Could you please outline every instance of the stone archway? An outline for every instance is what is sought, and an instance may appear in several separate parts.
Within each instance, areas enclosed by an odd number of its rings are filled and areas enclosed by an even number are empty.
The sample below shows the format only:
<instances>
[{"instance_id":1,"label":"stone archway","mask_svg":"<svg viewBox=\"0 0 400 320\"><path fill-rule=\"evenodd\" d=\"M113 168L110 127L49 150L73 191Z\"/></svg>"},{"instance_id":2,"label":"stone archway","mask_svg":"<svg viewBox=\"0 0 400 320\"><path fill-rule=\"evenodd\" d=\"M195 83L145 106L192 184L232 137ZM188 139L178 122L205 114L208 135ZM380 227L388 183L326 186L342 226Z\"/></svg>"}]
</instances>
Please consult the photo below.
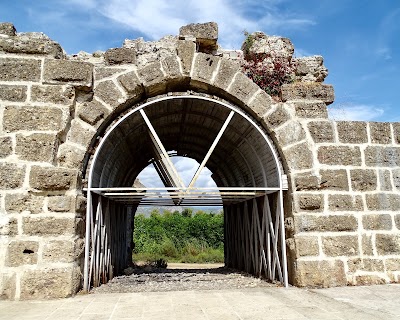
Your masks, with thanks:
<instances>
[{"instance_id":1,"label":"stone archway","mask_svg":"<svg viewBox=\"0 0 400 320\"><path fill-rule=\"evenodd\" d=\"M250 117L233 105L207 97L195 95L179 95L155 99L131 110L110 127L98 146L91 162L88 180L88 200L85 253L84 288L89 291L91 283L95 286L108 281L125 266L130 254L129 241L125 238L127 226L138 205L220 205L222 200L225 216L225 264L288 285L282 190L287 188L286 176L282 172L282 166L271 141ZM198 161L200 165L189 185L185 186L170 160L167 151L174 151L177 155L188 156ZM166 188L133 188L136 177L149 162L155 163ZM195 186L196 179L206 164L211 171L218 188L203 188Z\"/></svg>"},{"instance_id":2,"label":"stone archway","mask_svg":"<svg viewBox=\"0 0 400 320\"><path fill-rule=\"evenodd\" d=\"M155 42L146 42L141 39L126 41L123 47L111 49L102 54L67 56L59 45L45 36L17 34L13 25L1 24L0 32L0 124L0 295L10 299L24 299L67 296L76 293L82 286L86 198L83 190L87 185L87 171L93 154L107 130L132 107L169 95L205 94L219 102L221 98L246 113L272 140L288 178L288 191L285 200L285 228L290 282L299 286L330 286L398 282L400 278L399 262L400 206L399 170L400 162L400 124L348 121L336 122L327 118L327 106L334 100L333 87L322 83L327 73L322 57L292 58L293 46L288 39L257 33L256 49L262 52L285 51L285 58L297 60L293 83L281 85L278 99L273 99L243 73L240 66L241 51L221 50L216 44L218 35L215 23L184 26L177 37L167 37Z\"/></svg>"}]
</instances>

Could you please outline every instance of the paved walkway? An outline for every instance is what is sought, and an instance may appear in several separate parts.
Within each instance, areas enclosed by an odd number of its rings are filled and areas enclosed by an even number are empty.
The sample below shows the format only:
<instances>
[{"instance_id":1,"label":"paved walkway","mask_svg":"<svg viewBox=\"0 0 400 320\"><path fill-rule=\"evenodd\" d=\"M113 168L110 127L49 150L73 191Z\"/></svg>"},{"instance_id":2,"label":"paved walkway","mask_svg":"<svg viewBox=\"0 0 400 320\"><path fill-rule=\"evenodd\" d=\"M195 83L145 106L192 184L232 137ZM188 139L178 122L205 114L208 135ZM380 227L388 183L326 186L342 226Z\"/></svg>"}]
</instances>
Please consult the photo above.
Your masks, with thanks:
<instances>
[{"instance_id":1,"label":"paved walkway","mask_svg":"<svg viewBox=\"0 0 400 320\"><path fill-rule=\"evenodd\" d=\"M72 298L47 301L22 301L16 302L0 301L0 320L28 319L33 320L45 320L94 319L98 320L109 319L158 319L187 319L191 320L204 319L346 319L356 320L381 319L400 319L400 285L384 285L380 286L332 288L328 289L270 288L261 288L229 290L154 292L114 294L100 294L78 295Z\"/></svg>"}]
</instances>

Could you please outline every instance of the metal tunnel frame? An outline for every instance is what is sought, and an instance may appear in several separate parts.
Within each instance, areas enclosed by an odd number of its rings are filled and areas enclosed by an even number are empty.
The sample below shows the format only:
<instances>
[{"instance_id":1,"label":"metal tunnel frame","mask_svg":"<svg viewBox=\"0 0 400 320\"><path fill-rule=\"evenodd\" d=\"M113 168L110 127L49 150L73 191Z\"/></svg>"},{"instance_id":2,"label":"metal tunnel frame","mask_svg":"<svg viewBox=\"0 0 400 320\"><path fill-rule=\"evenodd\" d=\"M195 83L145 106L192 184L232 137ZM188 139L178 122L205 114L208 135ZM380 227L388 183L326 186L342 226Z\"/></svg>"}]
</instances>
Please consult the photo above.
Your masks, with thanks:
<instances>
[{"instance_id":1,"label":"metal tunnel frame","mask_svg":"<svg viewBox=\"0 0 400 320\"><path fill-rule=\"evenodd\" d=\"M132 235L127 234L126 224L133 224L134 213L138 205L174 205L196 206L224 205L225 251L225 266L240 269L258 276L264 276L272 281L276 280L288 287L288 278L284 223L283 190L287 189L286 177L283 173L279 158L268 136L253 119L236 106L206 97L191 96L170 96L156 99L136 107L123 116L110 127L101 140L92 159L88 175L84 275L83 289L89 291L91 287L105 283L123 269L131 254L128 250ZM209 134L206 140L199 134L198 139L204 148L197 150L194 142L184 149L196 159L200 164L189 185L185 186L170 158L171 147L182 130L172 126L174 133L169 132L169 127L164 127L159 123L171 120L167 110L175 110L176 105L185 110L192 104L192 118L203 116L201 123ZM138 172L119 172L118 161L118 140L128 139L130 135L147 144L146 153L151 148L152 158L147 160L153 163L166 187L160 188L134 187L132 179L137 177ZM199 188L194 185L206 163L212 173L218 188ZM134 120L141 135L139 138L130 126ZM221 169L223 157L229 161L230 167ZM164 118L156 118L157 112L164 110ZM211 112L201 111L204 106L214 108ZM201 129L194 127L192 134L194 136ZM238 144L232 144L233 137L237 138ZM221 149L217 155L213 154L217 147ZM236 168L236 176L230 172L232 168ZM224 150L226 145L236 150ZM164 145L170 134L173 138ZM241 162L232 157L233 152ZM149 163L141 164L141 170ZM241 178L236 182L239 173ZM210 146L206 150L203 145ZM129 141L125 142L129 146Z\"/></svg>"}]
</instances>

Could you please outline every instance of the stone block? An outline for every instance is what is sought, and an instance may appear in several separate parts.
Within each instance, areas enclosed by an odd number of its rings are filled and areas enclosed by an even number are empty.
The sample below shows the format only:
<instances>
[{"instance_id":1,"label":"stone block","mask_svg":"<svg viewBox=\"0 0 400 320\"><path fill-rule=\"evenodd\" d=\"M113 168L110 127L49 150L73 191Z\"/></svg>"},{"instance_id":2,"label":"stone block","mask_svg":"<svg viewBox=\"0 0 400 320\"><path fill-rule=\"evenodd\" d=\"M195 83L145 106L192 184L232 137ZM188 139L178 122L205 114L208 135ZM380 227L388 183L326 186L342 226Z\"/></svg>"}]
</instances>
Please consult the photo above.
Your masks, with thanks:
<instances>
[{"instance_id":1,"label":"stone block","mask_svg":"<svg viewBox=\"0 0 400 320\"><path fill-rule=\"evenodd\" d=\"M7 218L2 218L2 221L0 221L0 235L3 236L13 236L18 235L18 222L17 218L11 218L5 217Z\"/></svg>"},{"instance_id":2,"label":"stone block","mask_svg":"<svg viewBox=\"0 0 400 320\"><path fill-rule=\"evenodd\" d=\"M76 235L82 238L85 237L85 230L86 232L85 226L85 222L84 218L78 217L76 219L75 227L76 231Z\"/></svg>"},{"instance_id":3,"label":"stone block","mask_svg":"<svg viewBox=\"0 0 400 320\"><path fill-rule=\"evenodd\" d=\"M369 122L371 142L373 143L382 144L390 144L391 142L391 132L390 123L386 122Z\"/></svg>"},{"instance_id":4,"label":"stone block","mask_svg":"<svg viewBox=\"0 0 400 320\"><path fill-rule=\"evenodd\" d=\"M15 299L16 287L16 277L15 273L2 273L4 274L0 274L1 279L0 280L1 285L0 286L0 300L11 300ZM1 29L1 25L0 23L0 27Z\"/></svg>"},{"instance_id":5,"label":"stone block","mask_svg":"<svg viewBox=\"0 0 400 320\"><path fill-rule=\"evenodd\" d=\"M41 60L30 59L10 58L0 58L0 81L29 81L36 82L40 81L41 73Z\"/></svg>"},{"instance_id":6,"label":"stone block","mask_svg":"<svg viewBox=\"0 0 400 320\"><path fill-rule=\"evenodd\" d=\"M86 203L87 205L86 197L85 197L82 195L78 195L76 198L75 207L75 211L78 213L86 213Z\"/></svg>"},{"instance_id":7,"label":"stone block","mask_svg":"<svg viewBox=\"0 0 400 320\"><path fill-rule=\"evenodd\" d=\"M297 232L334 232L349 231L349 232L358 230L358 221L356 217L352 215L329 215L323 216L305 215L295 216L295 225Z\"/></svg>"},{"instance_id":8,"label":"stone block","mask_svg":"<svg viewBox=\"0 0 400 320\"><path fill-rule=\"evenodd\" d=\"M9 163L1 163L0 161L0 189L16 189L22 187L25 175L26 168L22 165L20 165Z\"/></svg>"},{"instance_id":9,"label":"stone block","mask_svg":"<svg viewBox=\"0 0 400 320\"><path fill-rule=\"evenodd\" d=\"M300 123L296 121L291 121L286 124L286 125L282 127L277 129L275 132L277 139L282 147L285 146L299 142L305 139L306 137L305 131Z\"/></svg>"},{"instance_id":10,"label":"stone block","mask_svg":"<svg viewBox=\"0 0 400 320\"><path fill-rule=\"evenodd\" d=\"M355 236L349 235L343 236L336 236L322 237L322 241L323 251L326 255L331 257L344 256L351 256L358 255L359 253L358 237L356 234Z\"/></svg>"},{"instance_id":11,"label":"stone block","mask_svg":"<svg viewBox=\"0 0 400 320\"><path fill-rule=\"evenodd\" d=\"M81 275L77 267L69 267L65 268L51 268L30 270L26 270L21 277L21 291L20 296L22 300L24 300L58 298L66 298L76 293L79 288Z\"/></svg>"},{"instance_id":12,"label":"stone block","mask_svg":"<svg viewBox=\"0 0 400 320\"><path fill-rule=\"evenodd\" d=\"M356 196L351 195L347 194L329 194L328 197L329 209L333 211L362 211L364 210L363 203L361 196L356 195Z\"/></svg>"},{"instance_id":13,"label":"stone block","mask_svg":"<svg viewBox=\"0 0 400 320\"><path fill-rule=\"evenodd\" d=\"M310 119L315 118L322 118L326 119L328 118L328 114L326 105L327 104L316 101L297 101L294 103L296 115L297 117Z\"/></svg>"},{"instance_id":14,"label":"stone block","mask_svg":"<svg viewBox=\"0 0 400 320\"><path fill-rule=\"evenodd\" d=\"M182 75L180 71L180 65L179 67L178 57L175 55L169 55L171 56L166 56L162 59L161 60L161 64L163 69L167 76L168 77L172 79L176 78L180 78Z\"/></svg>"},{"instance_id":15,"label":"stone block","mask_svg":"<svg viewBox=\"0 0 400 320\"><path fill-rule=\"evenodd\" d=\"M158 61L146 65L146 66L142 67L137 70L139 78L143 85L148 96L153 96L164 93L166 90L166 80L164 74L161 69L161 65Z\"/></svg>"},{"instance_id":16,"label":"stone block","mask_svg":"<svg viewBox=\"0 0 400 320\"><path fill-rule=\"evenodd\" d=\"M54 60L46 59L44 65L44 72L43 76L44 80L44 83L53 84L70 84L79 87L79 88L88 90L92 87L93 79L93 65L90 63L78 61L60 60Z\"/></svg>"},{"instance_id":17,"label":"stone block","mask_svg":"<svg viewBox=\"0 0 400 320\"><path fill-rule=\"evenodd\" d=\"M378 255L400 255L400 235L396 234L376 234L375 243Z\"/></svg>"},{"instance_id":18,"label":"stone block","mask_svg":"<svg viewBox=\"0 0 400 320\"><path fill-rule=\"evenodd\" d=\"M29 179L31 187L38 190L49 191L68 190L72 188L76 185L77 179L77 170L67 169L64 168L48 167L32 166Z\"/></svg>"},{"instance_id":19,"label":"stone block","mask_svg":"<svg viewBox=\"0 0 400 320\"><path fill-rule=\"evenodd\" d=\"M33 264L37 264L38 254L37 254L39 246L38 241L11 241L8 246L7 251L7 255L5 261L5 265L9 267L15 267L23 265Z\"/></svg>"},{"instance_id":20,"label":"stone block","mask_svg":"<svg viewBox=\"0 0 400 320\"><path fill-rule=\"evenodd\" d=\"M347 171L344 169L341 169L337 170L320 170L321 179L320 188L322 189L335 190L348 191L349 189L349 183L347 175Z\"/></svg>"},{"instance_id":21,"label":"stone block","mask_svg":"<svg viewBox=\"0 0 400 320\"><path fill-rule=\"evenodd\" d=\"M359 286L374 285L380 285L385 284L387 283L386 279L381 277L377 275L357 275L355 278L355 283L352 284Z\"/></svg>"},{"instance_id":22,"label":"stone block","mask_svg":"<svg viewBox=\"0 0 400 320\"><path fill-rule=\"evenodd\" d=\"M394 219L396 226L397 229L400 230L400 214L396 214L398 215L395 215Z\"/></svg>"},{"instance_id":23,"label":"stone block","mask_svg":"<svg viewBox=\"0 0 400 320\"><path fill-rule=\"evenodd\" d=\"M221 59L220 57L208 54L202 53L197 53L194 58L194 62L193 67L191 74L191 82L203 87L207 89L208 88L207 84L212 83L213 77L218 67L218 64Z\"/></svg>"},{"instance_id":24,"label":"stone block","mask_svg":"<svg viewBox=\"0 0 400 320\"><path fill-rule=\"evenodd\" d=\"M334 100L334 90L332 85L310 82L298 82L291 84L283 84L281 88L281 97L283 102L294 100L319 100L323 102L327 105L331 104Z\"/></svg>"},{"instance_id":25,"label":"stone block","mask_svg":"<svg viewBox=\"0 0 400 320\"><path fill-rule=\"evenodd\" d=\"M75 119L71 121L71 127L69 132L67 136L67 141L70 142L79 144L86 148L90 145L91 140L92 140L96 133L96 132L92 127L87 125L83 125L84 123L79 120Z\"/></svg>"},{"instance_id":26,"label":"stone block","mask_svg":"<svg viewBox=\"0 0 400 320\"><path fill-rule=\"evenodd\" d=\"M318 159L321 164L334 165L355 166L359 166L362 164L361 159L361 152L359 147L347 146L322 146L318 148Z\"/></svg>"},{"instance_id":27,"label":"stone block","mask_svg":"<svg viewBox=\"0 0 400 320\"><path fill-rule=\"evenodd\" d=\"M394 187L398 190L400 190L400 169L393 169L392 171L393 181Z\"/></svg>"},{"instance_id":28,"label":"stone block","mask_svg":"<svg viewBox=\"0 0 400 320\"><path fill-rule=\"evenodd\" d=\"M314 211L319 212L323 210L324 206L324 196L321 194L298 194L296 195L298 206L298 208L302 211Z\"/></svg>"},{"instance_id":29,"label":"stone block","mask_svg":"<svg viewBox=\"0 0 400 320\"><path fill-rule=\"evenodd\" d=\"M398 194L384 193L380 193L376 194L366 194L366 200L367 208L372 211L399 211L400 209L400 195Z\"/></svg>"},{"instance_id":30,"label":"stone block","mask_svg":"<svg viewBox=\"0 0 400 320\"><path fill-rule=\"evenodd\" d=\"M389 271L399 271L400 269L400 258L390 258L385 260L386 269Z\"/></svg>"},{"instance_id":31,"label":"stone block","mask_svg":"<svg viewBox=\"0 0 400 320\"><path fill-rule=\"evenodd\" d=\"M374 245L373 247L372 239L372 235L370 234L362 234L362 251L363 255L367 255L371 256L374 254L373 251Z\"/></svg>"},{"instance_id":32,"label":"stone block","mask_svg":"<svg viewBox=\"0 0 400 320\"><path fill-rule=\"evenodd\" d=\"M378 146L367 146L364 152L365 154L365 161L367 166L388 167L400 167L400 147Z\"/></svg>"},{"instance_id":33,"label":"stone block","mask_svg":"<svg viewBox=\"0 0 400 320\"><path fill-rule=\"evenodd\" d=\"M395 122L397 123L392 123L393 130L394 136L394 141L395 143L400 144L400 122Z\"/></svg>"},{"instance_id":34,"label":"stone block","mask_svg":"<svg viewBox=\"0 0 400 320\"><path fill-rule=\"evenodd\" d=\"M99 102L95 100L93 100L89 102L85 102L77 106L76 115L81 119L91 125L95 125L102 119L104 119L109 115L110 111L104 106Z\"/></svg>"},{"instance_id":35,"label":"stone block","mask_svg":"<svg viewBox=\"0 0 400 320\"><path fill-rule=\"evenodd\" d=\"M137 53L135 49L131 48L114 48L106 51L104 56L107 64L111 65L120 64L135 64L136 62L136 57Z\"/></svg>"},{"instance_id":36,"label":"stone block","mask_svg":"<svg viewBox=\"0 0 400 320\"><path fill-rule=\"evenodd\" d=\"M61 217L41 216L43 217L33 216L23 217L22 224L23 234L31 236L44 236L75 235L75 218Z\"/></svg>"},{"instance_id":37,"label":"stone block","mask_svg":"<svg viewBox=\"0 0 400 320\"><path fill-rule=\"evenodd\" d=\"M298 170L309 169L313 167L313 159L314 159L312 151L307 143L302 143L288 148L284 153L289 170Z\"/></svg>"},{"instance_id":38,"label":"stone block","mask_svg":"<svg viewBox=\"0 0 400 320\"><path fill-rule=\"evenodd\" d=\"M264 55L266 57L270 56L272 52L275 57L284 60L289 61L291 60L294 52L294 47L290 39L277 36L269 36L262 32L254 32L247 36L241 48L244 54L245 58L247 58L252 55L256 54L260 56Z\"/></svg>"},{"instance_id":39,"label":"stone block","mask_svg":"<svg viewBox=\"0 0 400 320\"><path fill-rule=\"evenodd\" d=\"M334 142L335 140L334 130L333 127L332 122L328 121L312 121L307 124L307 126L309 131L314 142L319 143Z\"/></svg>"},{"instance_id":40,"label":"stone block","mask_svg":"<svg viewBox=\"0 0 400 320\"><path fill-rule=\"evenodd\" d=\"M5 197L5 208L8 213L17 213L28 212L33 214L37 214L43 212L44 197L28 193L15 193L11 194L7 194Z\"/></svg>"},{"instance_id":41,"label":"stone block","mask_svg":"<svg viewBox=\"0 0 400 320\"><path fill-rule=\"evenodd\" d=\"M52 163L54 159L59 142L56 134L38 133L32 133L34 134L27 135L17 134L16 139L16 145L15 152L21 160L32 161L47 162Z\"/></svg>"},{"instance_id":42,"label":"stone block","mask_svg":"<svg viewBox=\"0 0 400 320\"><path fill-rule=\"evenodd\" d=\"M113 109L120 105L119 101L123 101L123 96L119 89L116 86L113 81L109 80L107 80L96 84L94 91L94 96L99 98L113 108Z\"/></svg>"},{"instance_id":43,"label":"stone block","mask_svg":"<svg viewBox=\"0 0 400 320\"><path fill-rule=\"evenodd\" d=\"M369 214L367 215L363 215L362 220L363 228L366 230L391 230L392 228L392 219L390 215L388 214L379 214L381 215L375 214Z\"/></svg>"},{"instance_id":44,"label":"stone block","mask_svg":"<svg viewBox=\"0 0 400 320\"><path fill-rule=\"evenodd\" d=\"M337 129L340 142L346 143L359 144L368 142L367 127L367 123L358 121L337 121Z\"/></svg>"},{"instance_id":45,"label":"stone block","mask_svg":"<svg viewBox=\"0 0 400 320\"><path fill-rule=\"evenodd\" d=\"M317 176L313 175L310 171L310 173L305 173L297 174L295 177L295 190L298 191L318 190L320 186L319 180Z\"/></svg>"},{"instance_id":46,"label":"stone block","mask_svg":"<svg viewBox=\"0 0 400 320\"><path fill-rule=\"evenodd\" d=\"M266 93L265 92L260 90L256 95L252 101L248 103L250 113L252 113L256 118L260 118L262 119L265 114L269 112L272 108L273 101L271 97Z\"/></svg>"},{"instance_id":47,"label":"stone block","mask_svg":"<svg viewBox=\"0 0 400 320\"><path fill-rule=\"evenodd\" d=\"M390 172L389 170L382 169L384 170L378 170L379 186L381 191L390 191L392 190L392 186Z\"/></svg>"},{"instance_id":48,"label":"stone block","mask_svg":"<svg viewBox=\"0 0 400 320\"><path fill-rule=\"evenodd\" d=\"M9 106L4 109L3 120L3 129L8 132L12 132L21 130L34 131L32 130L45 131L60 131L64 129L66 123L61 109L54 107L27 107Z\"/></svg>"},{"instance_id":49,"label":"stone block","mask_svg":"<svg viewBox=\"0 0 400 320\"><path fill-rule=\"evenodd\" d=\"M126 91L131 99L139 99L143 96L144 92L144 89L142 84L138 78L135 72L129 72L129 73L119 76L117 79Z\"/></svg>"},{"instance_id":50,"label":"stone block","mask_svg":"<svg viewBox=\"0 0 400 320\"><path fill-rule=\"evenodd\" d=\"M296 66L296 80L300 81L313 82L323 82L327 76L328 72L327 68L323 64L323 57L315 55L316 56L302 57L293 59Z\"/></svg>"},{"instance_id":51,"label":"stone block","mask_svg":"<svg viewBox=\"0 0 400 320\"><path fill-rule=\"evenodd\" d=\"M84 157L87 151L81 148L78 148L74 145L66 143L64 143L59 147L57 156L60 166L73 169L80 169L83 163Z\"/></svg>"},{"instance_id":52,"label":"stone block","mask_svg":"<svg viewBox=\"0 0 400 320\"><path fill-rule=\"evenodd\" d=\"M113 77L116 74L124 72L126 70L125 68L105 67L99 66L95 66L94 73L94 79L95 81L99 81L105 78Z\"/></svg>"},{"instance_id":53,"label":"stone block","mask_svg":"<svg viewBox=\"0 0 400 320\"><path fill-rule=\"evenodd\" d=\"M69 196L52 196L48 198L48 204L47 206L49 211L60 212L68 212L71 210L72 204L72 198Z\"/></svg>"},{"instance_id":54,"label":"stone block","mask_svg":"<svg viewBox=\"0 0 400 320\"><path fill-rule=\"evenodd\" d=\"M221 61L219 69L214 81L214 86L215 86L223 90L227 90L232 81L236 74L236 73L240 71L240 67L239 62L226 59L221 59ZM259 98L262 102L265 98L267 102L268 100L268 108L272 102L272 100L264 91L265 95L264 96ZM265 103L260 103L263 105L266 103L264 102Z\"/></svg>"},{"instance_id":55,"label":"stone block","mask_svg":"<svg viewBox=\"0 0 400 320\"><path fill-rule=\"evenodd\" d=\"M11 137L7 136L3 137L0 137L0 158L4 158L12 154L13 152L12 140Z\"/></svg>"},{"instance_id":56,"label":"stone block","mask_svg":"<svg viewBox=\"0 0 400 320\"><path fill-rule=\"evenodd\" d=\"M295 264L295 272L294 285L301 287L327 287L344 286L347 284L345 271L344 264L341 260L330 260L328 261L325 260L321 261L297 261Z\"/></svg>"},{"instance_id":57,"label":"stone block","mask_svg":"<svg viewBox=\"0 0 400 320\"><path fill-rule=\"evenodd\" d=\"M296 239L296 243L297 255L301 257L304 256L318 256L319 254L319 249L318 238L313 236L308 236L304 237L297 237Z\"/></svg>"},{"instance_id":58,"label":"stone block","mask_svg":"<svg viewBox=\"0 0 400 320\"><path fill-rule=\"evenodd\" d=\"M239 103L248 104L251 102L251 98L260 90L259 86L250 80L247 76L242 73L237 73L235 77L233 82L229 88L228 91L234 97L239 99Z\"/></svg>"},{"instance_id":59,"label":"stone block","mask_svg":"<svg viewBox=\"0 0 400 320\"><path fill-rule=\"evenodd\" d=\"M59 85L33 85L31 89L31 101L35 102L50 103L55 104L66 105L71 106L74 102L75 95L75 91L73 87L69 86L67 87Z\"/></svg>"},{"instance_id":60,"label":"stone block","mask_svg":"<svg viewBox=\"0 0 400 320\"><path fill-rule=\"evenodd\" d=\"M350 171L350 176L352 188L353 191L372 191L377 189L377 176L375 171L374 170L366 169L356 169Z\"/></svg>"},{"instance_id":61,"label":"stone block","mask_svg":"<svg viewBox=\"0 0 400 320\"><path fill-rule=\"evenodd\" d=\"M282 104L279 104L277 108L270 114L264 118L264 119L266 123L269 128L275 128L280 126L286 122L290 119L290 116Z\"/></svg>"},{"instance_id":62,"label":"stone block","mask_svg":"<svg viewBox=\"0 0 400 320\"><path fill-rule=\"evenodd\" d=\"M27 86L23 85L0 85L0 100L14 102L23 102L26 100L27 96Z\"/></svg>"},{"instance_id":63,"label":"stone block","mask_svg":"<svg viewBox=\"0 0 400 320\"><path fill-rule=\"evenodd\" d=\"M217 49L218 27L217 23L213 22L209 22L205 23L194 23L184 26L179 29L179 39L191 38L195 38L198 46L198 50L201 52L211 52Z\"/></svg>"},{"instance_id":64,"label":"stone block","mask_svg":"<svg viewBox=\"0 0 400 320\"><path fill-rule=\"evenodd\" d=\"M84 251L84 242L81 238L76 241L64 240L52 240L48 242L44 245L43 252L43 261L48 262L67 263L76 261L76 259L82 255Z\"/></svg>"},{"instance_id":65,"label":"stone block","mask_svg":"<svg viewBox=\"0 0 400 320\"><path fill-rule=\"evenodd\" d=\"M193 58L196 51L196 45L193 41L179 40L177 43L177 54L180 59L181 59L181 63L184 75L190 75L192 67Z\"/></svg>"},{"instance_id":66,"label":"stone block","mask_svg":"<svg viewBox=\"0 0 400 320\"><path fill-rule=\"evenodd\" d=\"M52 40L47 37L35 37L33 34L35 33L24 33L18 35L14 37L10 37L6 38L0 37L0 51L8 53L25 54L43 55L52 57L56 59L60 59L64 57L63 50L61 46L56 42Z\"/></svg>"},{"instance_id":67,"label":"stone block","mask_svg":"<svg viewBox=\"0 0 400 320\"><path fill-rule=\"evenodd\" d=\"M12 23L4 22L2 23L0 23L0 34L12 37L15 36L16 36L16 30L13 24Z\"/></svg>"}]
</instances>

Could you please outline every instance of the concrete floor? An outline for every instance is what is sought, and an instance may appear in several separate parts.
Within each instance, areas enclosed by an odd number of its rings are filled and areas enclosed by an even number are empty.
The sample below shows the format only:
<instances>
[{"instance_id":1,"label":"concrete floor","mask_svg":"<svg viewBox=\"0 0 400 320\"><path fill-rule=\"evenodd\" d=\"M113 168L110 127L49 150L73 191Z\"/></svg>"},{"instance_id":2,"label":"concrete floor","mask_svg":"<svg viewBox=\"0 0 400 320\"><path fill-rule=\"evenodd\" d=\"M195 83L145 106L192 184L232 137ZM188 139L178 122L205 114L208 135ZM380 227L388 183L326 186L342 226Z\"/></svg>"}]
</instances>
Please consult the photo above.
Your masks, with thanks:
<instances>
[{"instance_id":1,"label":"concrete floor","mask_svg":"<svg viewBox=\"0 0 400 320\"><path fill-rule=\"evenodd\" d=\"M47 320L94 319L98 320L113 319L188 319L192 320L201 319L347 319L355 320L360 319L400 319L400 285L381 285L382 286L347 287L323 289L275 288L261 288L229 290L155 292L112 294L100 294L78 295L72 298L44 301L0 301L0 320L28 319Z\"/></svg>"}]
</instances>

